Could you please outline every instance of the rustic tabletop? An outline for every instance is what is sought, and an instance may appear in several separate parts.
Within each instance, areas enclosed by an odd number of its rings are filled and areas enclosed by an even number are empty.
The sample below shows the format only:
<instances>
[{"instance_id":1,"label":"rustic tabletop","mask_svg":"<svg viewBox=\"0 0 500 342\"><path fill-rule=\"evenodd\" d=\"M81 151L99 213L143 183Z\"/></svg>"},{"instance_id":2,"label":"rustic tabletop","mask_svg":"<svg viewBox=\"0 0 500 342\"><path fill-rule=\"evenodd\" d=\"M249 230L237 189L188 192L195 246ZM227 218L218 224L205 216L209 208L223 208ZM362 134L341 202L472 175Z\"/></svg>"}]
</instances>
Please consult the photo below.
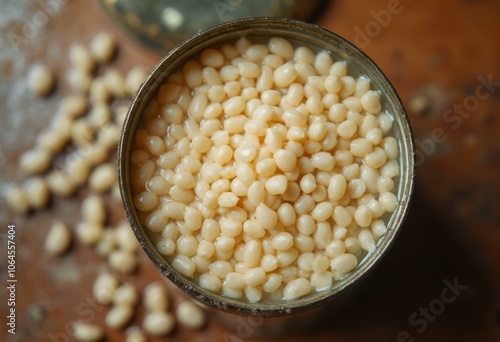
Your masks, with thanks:
<instances>
[{"instance_id":1,"label":"rustic tabletop","mask_svg":"<svg viewBox=\"0 0 500 342\"><path fill-rule=\"evenodd\" d=\"M390 253L371 277L365 289L348 309L325 324L300 334L267 337L257 336L252 329L228 330L211 318L204 329L195 332L181 326L165 339L147 337L152 341L413 341L500 341L500 119L500 53L498 17L500 13L500 2L493 0L469 1L392 0L360 1L332 0L324 2L314 22L348 39L369 55L383 70L394 85L407 109L413 129L417 150L417 173L415 193L410 212L402 232ZM145 49L115 25L96 1L70 0L23 1L2 1L0 5L0 135L1 253L0 341L71 341L71 321L84 320L103 327L108 341L124 341L124 331L105 328L104 318L109 308L96 303L92 296L92 284L97 274L107 267L105 261L90 248L75 240L70 251L60 258L46 254L43 245L46 233L54 220L61 219L72 228L80 218L80 203L90 190L80 189L73 198L53 197L48 208L26 216L17 214L7 208L4 199L8 183L21 184L26 177L19 169L19 156L33 145L37 136L48 124L56 111L59 100L69 92L64 76L69 67L67 51L71 43L77 41L87 44L98 31L108 31L119 41L119 51L112 66L123 72L138 64L150 70L162 57ZM30 64L42 60L53 69L59 81L51 96L41 99L27 90L26 77ZM7 241L9 236L16 239L15 335L8 332L9 309ZM141 251L138 272L120 279L132 282L141 292L148 283L161 279L156 269ZM125 217L120 203L107 194L110 224L116 224ZM140 306L130 325L140 325L145 311ZM174 289L168 288L174 305L185 298ZM8 229L9 225L15 225L15 233Z\"/></svg>"}]
</instances>

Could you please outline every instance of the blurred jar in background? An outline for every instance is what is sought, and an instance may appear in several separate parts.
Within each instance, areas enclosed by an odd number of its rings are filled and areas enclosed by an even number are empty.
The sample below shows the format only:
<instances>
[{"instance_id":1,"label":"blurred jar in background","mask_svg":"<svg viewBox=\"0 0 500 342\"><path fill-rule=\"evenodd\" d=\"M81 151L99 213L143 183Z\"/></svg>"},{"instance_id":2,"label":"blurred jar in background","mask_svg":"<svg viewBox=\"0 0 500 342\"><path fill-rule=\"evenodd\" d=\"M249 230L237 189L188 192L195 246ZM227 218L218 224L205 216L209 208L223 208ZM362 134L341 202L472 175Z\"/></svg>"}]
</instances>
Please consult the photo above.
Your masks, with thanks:
<instances>
[{"instance_id":1,"label":"blurred jar in background","mask_svg":"<svg viewBox=\"0 0 500 342\"><path fill-rule=\"evenodd\" d=\"M180 42L190 37L198 31L203 30L223 22L241 18L261 16L276 17L287 17L306 21L311 20L325 0L214 0L100 0L101 4L110 17L129 34L144 45L162 54L167 52Z\"/></svg>"}]
</instances>

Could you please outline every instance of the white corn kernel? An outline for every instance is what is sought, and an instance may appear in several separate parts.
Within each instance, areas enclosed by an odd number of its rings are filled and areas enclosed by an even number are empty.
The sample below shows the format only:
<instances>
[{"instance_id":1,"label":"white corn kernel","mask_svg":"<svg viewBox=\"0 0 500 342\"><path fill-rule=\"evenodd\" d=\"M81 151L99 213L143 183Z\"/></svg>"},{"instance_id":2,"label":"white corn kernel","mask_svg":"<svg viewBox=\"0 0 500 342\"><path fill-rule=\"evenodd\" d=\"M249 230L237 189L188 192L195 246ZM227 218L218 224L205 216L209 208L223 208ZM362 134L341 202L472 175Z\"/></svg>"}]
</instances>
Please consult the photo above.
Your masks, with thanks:
<instances>
[{"instance_id":1,"label":"white corn kernel","mask_svg":"<svg viewBox=\"0 0 500 342\"><path fill-rule=\"evenodd\" d=\"M175 324L175 319L173 315L167 312L163 311L151 311L145 315L142 325L144 330L149 334L156 336L164 336L170 334L174 330Z\"/></svg>"},{"instance_id":2,"label":"white corn kernel","mask_svg":"<svg viewBox=\"0 0 500 342\"><path fill-rule=\"evenodd\" d=\"M299 298L306 295L312 291L312 285L307 279L303 278L298 278L293 280L287 284L283 290L283 300L291 300Z\"/></svg>"},{"instance_id":3,"label":"white corn kernel","mask_svg":"<svg viewBox=\"0 0 500 342\"><path fill-rule=\"evenodd\" d=\"M28 86L32 93L39 96L47 96L51 92L54 87L55 81L53 74L51 70L46 64L39 63L31 67L28 74Z\"/></svg>"},{"instance_id":4,"label":"white corn kernel","mask_svg":"<svg viewBox=\"0 0 500 342\"><path fill-rule=\"evenodd\" d=\"M80 342L95 342L99 341L103 338L104 334L103 330L99 326L82 322L74 322L72 325L72 329L73 335L76 340Z\"/></svg>"},{"instance_id":5,"label":"white corn kernel","mask_svg":"<svg viewBox=\"0 0 500 342\"><path fill-rule=\"evenodd\" d=\"M202 328L206 323L206 315L203 309L197 305L193 301L187 300L182 302L177 306L176 311L176 317L178 322L184 326L190 329L197 330Z\"/></svg>"},{"instance_id":6,"label":"white corn kernel","mask_svg":"<svg viewBox=\"0 0 500 342\"><path fill-rule=\"evenodd\" d=\"M67 251L71 244L71 235L70 231L64 223L60 222L54 222L50 228L45 238L44 247L47 252L51 254L58 255L62 255Z\"/></svg>"}]
</instances>

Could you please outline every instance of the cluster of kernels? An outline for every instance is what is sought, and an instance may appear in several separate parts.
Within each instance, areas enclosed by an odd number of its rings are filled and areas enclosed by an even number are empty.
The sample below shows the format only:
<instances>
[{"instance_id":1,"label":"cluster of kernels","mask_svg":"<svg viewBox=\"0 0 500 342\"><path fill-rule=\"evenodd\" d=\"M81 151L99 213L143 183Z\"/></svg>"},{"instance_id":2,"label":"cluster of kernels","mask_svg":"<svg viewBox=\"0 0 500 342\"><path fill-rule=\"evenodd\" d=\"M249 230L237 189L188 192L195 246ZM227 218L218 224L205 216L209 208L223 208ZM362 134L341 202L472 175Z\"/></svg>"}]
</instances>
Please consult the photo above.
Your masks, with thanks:
<instances>
[{"instance_id":1,"label":"cluster of kernels","mask_svg":"<svg viewBox=\"0 0 500 342\"><path fill-rule=\"evenodd\" d=\"M132 274L137 268L139 260L137 254L138 244L134 234L128 222L123 222L114 227L106 227L106 209L104 199L99 195L89 195L82 203L82 221L76 225L76 234L82 244L94 247L98 255L107 258L109 266L114 270L124 274Z\"/></svg>"},{"instance_id":2,"label":"cluster of kernels","mask_svg":"<svg viewBox=\"0 0 500 342\"><path fill-rule=\"evenodd\" d=\"M81 208L81 222L76 225L76 236L82 244L92 246L98 255L107 259L111 270L124 274L134 273L139 263L137 254L138 243L129 224L123 221L115 227L106 226L108 220L103 193L113 190L112 196L121 203L121 198L117 191L116 167L107 161L108 151L115 148L118 142L118 134L128 108L124 105L116 108L110 105L114 98L122 100L135 94L147 75L142 67L133 67L125 77L111 67L106 68L102 76L96 76L94 71L98 63L110 63L116 51L116 42L109 34L101 32L92 39L88 48L82 43L72 43L68 54L71 67L67 74L67 80L70 87L76 94L67 96L60 101L58 112L50 127L37 137L37 146L21 155L20 168L30 176L22 187L12 186L7 193L7 202L12 209L21 213L45 208L49 202L51 191L58 195L70 196L77 187L86 185L93 191L83 200ZM121 283L110 271L103 271L96 278L93 285L92 294L98 304L109 307L104 320L106 327L114 329L125 329L125 341L130 342L145 342L148 335L164 335L173 332L175 321L173 314L167 312L168 300L165 289L157 282L147 288L144 297L144 305L148 313L143 322L143 328L128 325L135 315L140 296L136 287L130 282ZM72 232L64 222L55 221L49 229L44 242L45 252L54 255L64 255L72 246ZM43 64L36 64L30 70L27 81L32 93L41 96L47 96L54 87L55 79L49 67ZM175 315L178 322L189 329L199 329L205 325L206 319L204 311L188 299L177 305ZM99 324L77 321L72 323L74 338L79 341L101 341L104 337L104 330ZM69 144L73 145L66 164L67 169L43 175L53 166L53 158Z\"/></svg>"},{"instance_id":3,"label":"cluster of kernels","mask_svg":"<svg viewBox=\"0 0 500 342\"><path fill-rule=\"evenodd\" d=\"M150 334L156 336L162 336L170 334L173 330L175 326L175 316L168 311L169 307L169 302L167 294L164 287L159 283L152 283L145 289L144 300L144 305L147 311L143 321L143 329Z\"/></svg>"},{"instance_id":4,"label":"cluster of kernels","mask_svg":"<svg viewBox=\"0 0 500 342\"><path fill-rule=\"evenodd\" d=\"M19 161L21 170L29 177L23 186L12 186L7 193L7 201L11 208L20 213L42 209L48 205L51 193L65 197L72 195L79 188L88 183L89 187L97 192L105 192L112 188L117 188L116 166L106 162L112 149L116 148L127 107L119 107L115 108L110 105L113 99L121 99L133 97L147 75L141 66L133 68L125 76L112 67L105 68L101 76L95 73L96 66L100 63L110 63L115 54L116 42L109 34L101 32L93 38L88 49L83 43L73 43L70 47L68 53L70 68L67 73L68 84L74 93L63 98L60 102L55 116L50 126L38 135L35 146L22 154ZM47 66L37 63L30 70L27 83L35 94L46 95L53 87L54 77ZM62 163L55 164L53 159L68 146L72 151Z\"/></svg>"},{"instance_id":5,"label":"cluster of kernels","mask_svg":"<svg viewBox=\"0 0 500 342\"><path fill-rule=\"evenodd\" d=\"M142 328L135 326L128 327L125 332L127 341L137 342L146 340L146 334L154 336L165 336L172 333L177 321L184 326L193 330L202 328L206 323L206 314L200 307L190 300L183 301L176 306L175 315L169 311L171 305L165 286L160 282L152 282L145 288L142 298L142 304L146 311L142 323ZM99 274L93 285L93 295L99 305L112 305L105 316L105 325L110 328L117 329L124 329L132 319L141 298L139 291L132 283L128 282L120 284L119 280L109 272L105 271ZM75 332L75 336L79 340L84 338L87 327L97 336L102 336L102 329L96 325L87 325L83 332Z\"/></svg>"},{"instance_id":6,"label":"cluster of kernels","mask_svg":"<svg viewBox=\"0 0 500 342\"><path fill-rule=\"evenodd\" d=\"M160 252L169 258L173 267L182 274L196 279L202 287L232 298L245 298L253 303L259 301L268 293L270 297L288 300L329 288L331 284L354 269L364 255L374 249L377 239L387 231L381 216L396 209L397 198L391 191L399 171L397 141L388 135L392 127L392 118L382 110L378 92L370 89L370 80L364 77L356 79L348 75L347 63L333 60L328 52L313 53L308 47L294 47L285 39L276 37L263 44L253 44L244 37L233 44L203 51L198 60L190 60L180 70L169 77L145 112L143 126L137 130L132 158L136 208L142 213L146 227L150 230Z\"/></svg>"}]
</instances>

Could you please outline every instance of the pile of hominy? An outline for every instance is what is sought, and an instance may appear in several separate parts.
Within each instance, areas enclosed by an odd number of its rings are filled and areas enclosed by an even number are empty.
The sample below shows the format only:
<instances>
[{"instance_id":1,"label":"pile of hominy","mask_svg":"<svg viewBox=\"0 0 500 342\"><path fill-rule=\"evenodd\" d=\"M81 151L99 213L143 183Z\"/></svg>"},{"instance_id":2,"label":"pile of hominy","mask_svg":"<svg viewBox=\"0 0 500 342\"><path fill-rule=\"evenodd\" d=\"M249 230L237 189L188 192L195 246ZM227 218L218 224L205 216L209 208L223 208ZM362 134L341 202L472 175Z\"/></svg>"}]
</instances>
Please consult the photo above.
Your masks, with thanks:
<instances>
[{"instance_id":1,"label":"pile of hominy","mask_svg":"<svg viewBox=\"0 0 500 342\"><path fill-rule=\"evenodd\" d=\"M134 203L158 249L177 271L199 283L201 287L228 297L256 302L263 300L292 300L316 291L323 291L355 268L367 254L376 248L376 241L387 232L385 221L395 209L398 202L393 190L399 171L397 142L392 134L392 116L383 109L379 90L371 88L370 78L362 76L355 78L348 73L348 63L333 59L329 51L314 51L279 37L273 37L264 42L254 42L242 37L234 43L207 49L169 76L143 114L141 125L135 132L135 146L132 152L132 175L135 194Z\"/></svg>"}]
</instances>

